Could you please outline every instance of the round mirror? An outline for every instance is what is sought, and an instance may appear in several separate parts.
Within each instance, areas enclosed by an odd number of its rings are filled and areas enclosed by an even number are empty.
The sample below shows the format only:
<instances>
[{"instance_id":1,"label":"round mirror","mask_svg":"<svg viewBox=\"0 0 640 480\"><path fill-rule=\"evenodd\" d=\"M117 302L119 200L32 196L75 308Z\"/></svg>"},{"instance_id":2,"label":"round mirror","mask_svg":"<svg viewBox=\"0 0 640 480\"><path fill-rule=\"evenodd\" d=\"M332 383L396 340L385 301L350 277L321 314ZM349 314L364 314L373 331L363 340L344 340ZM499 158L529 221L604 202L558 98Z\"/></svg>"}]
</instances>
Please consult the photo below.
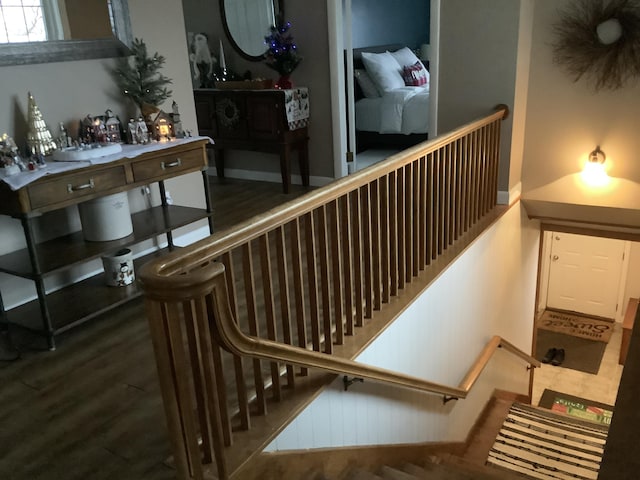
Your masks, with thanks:
<instances>
[{"instance_id":1,"label":"round mirror","mask_svg":"<svg viewBox=\"0 0 640 480\"><path fill-rule=\"evenodd\" d=\"M265 38L269 33L270 27L274 25L277 17L282 11L281 0L222 0L220 3L224 29L232 45L239 54L248 60L259 61L263 59L263 55L267 50L265 43Z\"/></svg>"}]
</instances>

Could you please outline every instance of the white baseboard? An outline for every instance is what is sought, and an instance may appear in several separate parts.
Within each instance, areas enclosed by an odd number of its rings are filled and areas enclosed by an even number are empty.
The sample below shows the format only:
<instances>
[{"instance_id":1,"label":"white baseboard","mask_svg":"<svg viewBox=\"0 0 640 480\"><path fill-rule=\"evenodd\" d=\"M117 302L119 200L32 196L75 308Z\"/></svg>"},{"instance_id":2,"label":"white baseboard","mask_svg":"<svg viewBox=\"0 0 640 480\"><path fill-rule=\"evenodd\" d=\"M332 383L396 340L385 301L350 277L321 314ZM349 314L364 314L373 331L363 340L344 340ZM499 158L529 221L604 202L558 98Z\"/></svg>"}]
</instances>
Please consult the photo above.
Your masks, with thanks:
<instances>
[{"instance_id":1,"label":"white baseboard","mask_svg":"<svg viewBox=\"0 0 640 480\"><path fill-rule=\"evenodd\" d=\"M282 179L280 173L238 169L225 168L224 171L225 177L229 178L277 183L281 183ZM333 181L334 179L330 177L310 176L310 185L318 187L323 186ZM297 185L302 185L302 179L300 175L296 174L291 174L291 183ZM213 176L217 176L216 171L214 167L210 167L207 171L208 175Z\"/></svg>"}]
</instances>

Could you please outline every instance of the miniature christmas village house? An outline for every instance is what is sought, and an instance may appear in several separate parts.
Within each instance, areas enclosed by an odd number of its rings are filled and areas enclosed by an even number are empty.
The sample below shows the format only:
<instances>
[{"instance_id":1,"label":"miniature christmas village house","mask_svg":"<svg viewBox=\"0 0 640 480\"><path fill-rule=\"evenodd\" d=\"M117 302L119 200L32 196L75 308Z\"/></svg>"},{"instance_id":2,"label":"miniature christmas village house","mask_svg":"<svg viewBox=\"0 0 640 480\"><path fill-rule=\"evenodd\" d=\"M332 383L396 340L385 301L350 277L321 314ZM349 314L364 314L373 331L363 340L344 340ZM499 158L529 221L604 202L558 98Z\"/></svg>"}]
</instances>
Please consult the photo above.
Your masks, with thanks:
<instances>
[{"instance_id":1,"label":"miniature christmas village house","mask_svg":"<svg viewBox=\"0 0 640 480\"><path fill-rule=\"evenodd\" d=\"M171 116L162 110L161 110L153 117L152 124L153 128L154 136L157 140L168 139L174 136L174 129L173 122Z\"/></svg>"},{"instance_id":2,"label":"miniature christmas village house","mask_svg":"<svg viewBox=\"0 0 640 480\"><path fill-rule=\"evenodd\" d=\"M106 130L107 141L111 142L115 142L119 143L122 142L121 125L119 118L110 110L105 111L105 120L104 122Z\"/></svg>"}]
</instances>

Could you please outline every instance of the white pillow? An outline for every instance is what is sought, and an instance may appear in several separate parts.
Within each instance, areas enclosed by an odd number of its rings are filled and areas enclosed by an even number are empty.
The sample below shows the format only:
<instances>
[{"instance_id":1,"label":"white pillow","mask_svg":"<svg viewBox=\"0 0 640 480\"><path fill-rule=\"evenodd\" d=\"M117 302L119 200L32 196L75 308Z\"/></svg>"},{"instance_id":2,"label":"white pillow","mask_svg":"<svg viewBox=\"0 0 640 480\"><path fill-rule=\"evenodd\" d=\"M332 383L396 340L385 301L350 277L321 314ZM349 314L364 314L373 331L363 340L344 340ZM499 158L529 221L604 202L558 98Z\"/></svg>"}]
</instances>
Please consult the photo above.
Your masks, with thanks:
<instances>
[{"instance_id":1,"label":"white pillow","mask_svg":"<svg viewBox=\"0 0 640 480\"><path fill-rule=\"evenodd\" d=\"M388 91L403 87L405 86L401 73L402 67L390 53L386 52L377 54L374 53L362 52L362 60L367 71L381 95Z\"/></svg>"},{"instance_id":2,"label":"white pillow","mask_svg":"<svg viewBox=\"0 0 640 480\"><path fill-rule=\"evenodd\" d=\"M376 98L380 97L380 95L375 84L365 69L354 69L354 75L363 93L366 98Z\"/></svg>"},{"instance_id":3,"label":"white pillow","mask_svg":"<svg viewBox=\"0 0 640 480\"><path fill-rule=\"evenodd\" d=\"M391 53L391 54L400 65L401 69L406 66L413 66L418 61L423 68L428 71L412 50L407 47L403 47L403 48Z\"/></svg>"}]
</instances>

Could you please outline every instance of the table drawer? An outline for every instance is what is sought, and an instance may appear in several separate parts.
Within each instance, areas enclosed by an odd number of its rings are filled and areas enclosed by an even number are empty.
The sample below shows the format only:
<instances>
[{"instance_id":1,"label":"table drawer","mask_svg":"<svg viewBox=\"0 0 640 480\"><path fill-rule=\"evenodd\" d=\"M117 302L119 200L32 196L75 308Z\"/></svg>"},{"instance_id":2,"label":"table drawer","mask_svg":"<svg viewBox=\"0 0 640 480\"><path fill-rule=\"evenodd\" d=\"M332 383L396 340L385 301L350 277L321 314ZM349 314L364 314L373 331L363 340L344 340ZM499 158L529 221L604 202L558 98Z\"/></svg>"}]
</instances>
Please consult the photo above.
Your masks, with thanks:
<instances>
[{"instance_id":1,"label":"table drawer","mask_svg":"<svg viewBox=\"0 0 640 480\"><path fill-rule=\"evenodd\" d=\"M203 150L200 148L169 155L157 156L151 159L134 162L132 166L134 179L135 182L143 182L149 180L156 180L165 177L173 177L177 172L191 170L196 168L203 169L206 165L206 160L203 154Z\"/></svg>"},{"instance_id":2,"label":"table drawer","mask_svg":"<svg viewBox=\"0 0 640 480\"><path fill-rule=\"evenodd\" d=\"M35 184L28 186L29 198L32 210L70 201L87 196L93 196L117 187L123 187L127 184L124 166L118 166L94 171L81 172L71 175L66 175L62 178Z\"/></svg>"}]
</instances>

